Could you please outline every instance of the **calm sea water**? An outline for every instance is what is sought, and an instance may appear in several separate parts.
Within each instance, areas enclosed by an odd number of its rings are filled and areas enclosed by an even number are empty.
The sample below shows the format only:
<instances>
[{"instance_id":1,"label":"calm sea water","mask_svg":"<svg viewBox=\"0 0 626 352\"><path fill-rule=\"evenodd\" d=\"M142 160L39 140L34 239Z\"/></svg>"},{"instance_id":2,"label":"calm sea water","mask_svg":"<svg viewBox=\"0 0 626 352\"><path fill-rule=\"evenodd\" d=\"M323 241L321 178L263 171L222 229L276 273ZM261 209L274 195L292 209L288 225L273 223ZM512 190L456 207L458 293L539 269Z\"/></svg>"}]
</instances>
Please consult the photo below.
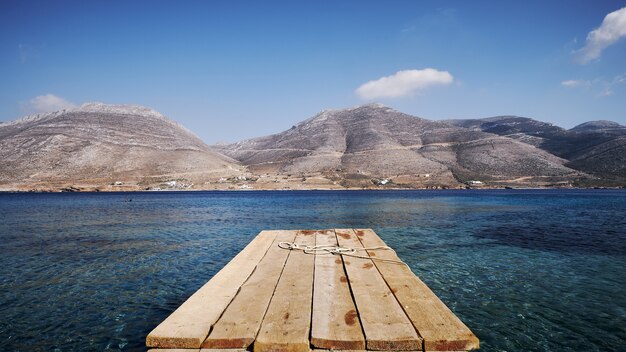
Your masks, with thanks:
<instances>
[{"instance_id":1,"label":"calm sea water","mask_svg":"<svg viewBox=\"0 0 626 352\"><path fill-rule=\"evenodd\" d=\"M262 229L289 229L347 227L372 227L480 338L483 351L626 351L626 191L551 190L547 191L427 191L213 192L53 194L0 194L0 351L143 351L145 335L218 271Z\"/></svg>"}]
</instances>

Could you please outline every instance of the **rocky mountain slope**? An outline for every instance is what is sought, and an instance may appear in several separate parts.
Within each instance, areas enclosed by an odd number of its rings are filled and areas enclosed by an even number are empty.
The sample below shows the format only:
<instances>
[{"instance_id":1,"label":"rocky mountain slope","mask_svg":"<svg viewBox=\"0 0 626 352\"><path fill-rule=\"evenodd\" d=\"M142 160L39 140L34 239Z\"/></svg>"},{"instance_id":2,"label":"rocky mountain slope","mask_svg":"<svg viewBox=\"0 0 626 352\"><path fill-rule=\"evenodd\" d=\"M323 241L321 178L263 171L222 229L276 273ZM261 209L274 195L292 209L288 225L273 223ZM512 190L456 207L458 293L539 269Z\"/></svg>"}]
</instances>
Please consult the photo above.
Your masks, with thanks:
<instances>
[{"instance_id":1,"label":"rocky mountain slope","mask_svg":"<svg viewBox=\"0 0 626 352\"><path fill-rule=\"evenodd\" d=\"M477 131L493 133L515 139L542 149L567 160L566 166L607 179L626 179L626 127L611 121L590 121L577 126L569 130L556 126L528 118L511 116L499 116L485 119L461 120L448 120L447 122L456 126L467 128Z\"/></svg>"},{"instance_id":2,"label":"rocky mountain slope","mask_svg":"<svg viewBox=\"0 0 626 352\"><path fill-rule=\"evenodd\" d=\"M274 135L242 141L231 145L213 146L218 151L238 160L249 168L250 172L305 175L319 173L346 186L363 186L385 180L390 180L397 184L420 186L436 185L456 187L470 181L489 182L493 184L520 184L542 182L551 183L574 179L585 175L564 165L567 161L525 142L483 131L478 128L465 128L448 123L428 120L401 113L385 106L373 104L349 109L325 111L283 132Z\"/></svg>"},{"instance_id":3,"label":"rocky mountain slope","mask_svg":"<svg viewBox=\"0 0 626 352\"><path fill-rule=\"evenodd\" d=\"M108 105L97 103L90 103L75 109L33 115L14 121L0 124L0 187L11 189L40 189L84 186L88 188L111 188L111 184L121 186L129 183L147 187L164 182L171 184L187 184L217 175L221 176L237 174L242 167L235 161L213 151L195 135L180 125L157 112L145 107L125 105Z\"/></svg>"},{"instance_id":4,"label":"rocky mountain slope","mask_svg":"<svg viewBox=\"0 0 626 352\"><path fill-rule=\"evenodd\" d=\"M592 121L569 130L527 118L507 116L470 120L433 121L408 115L378 104L373 104L347 109L324 111L280 133L227 145L208 146L190 131L154 110L140 106L91 103L75 109L33 115L11 122L0 123L0 190L103 190L179 189L260 189L361 188L426 188L546 186L596 185L609 179L615 185L626 185L626 127L609 121Z\"/></svg>"}]
</instances>

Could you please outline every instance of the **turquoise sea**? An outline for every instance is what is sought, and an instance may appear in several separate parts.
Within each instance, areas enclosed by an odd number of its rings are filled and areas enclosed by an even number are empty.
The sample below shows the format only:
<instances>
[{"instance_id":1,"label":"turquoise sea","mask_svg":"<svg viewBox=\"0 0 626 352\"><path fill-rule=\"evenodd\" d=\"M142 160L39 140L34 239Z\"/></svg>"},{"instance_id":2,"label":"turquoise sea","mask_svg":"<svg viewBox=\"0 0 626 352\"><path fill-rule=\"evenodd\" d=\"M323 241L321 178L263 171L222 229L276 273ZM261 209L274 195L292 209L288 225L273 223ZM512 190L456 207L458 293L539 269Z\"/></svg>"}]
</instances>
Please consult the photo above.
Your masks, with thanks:
<instances>
[{"instance_id":1,"label":"turquoise sea","mask_svg":"<svg viewBox=\"0 0 626 352\"><path fill-rule=\"evenodd\" d=\"M501 190L497 191L318 191L99 193L0 194L0 351L143 351L145 335L210 278L263 229L308 229L357 227L374 229L445 303L478 335L483 351L626 351L626 190Z\"/></svg>"}]
</instances>

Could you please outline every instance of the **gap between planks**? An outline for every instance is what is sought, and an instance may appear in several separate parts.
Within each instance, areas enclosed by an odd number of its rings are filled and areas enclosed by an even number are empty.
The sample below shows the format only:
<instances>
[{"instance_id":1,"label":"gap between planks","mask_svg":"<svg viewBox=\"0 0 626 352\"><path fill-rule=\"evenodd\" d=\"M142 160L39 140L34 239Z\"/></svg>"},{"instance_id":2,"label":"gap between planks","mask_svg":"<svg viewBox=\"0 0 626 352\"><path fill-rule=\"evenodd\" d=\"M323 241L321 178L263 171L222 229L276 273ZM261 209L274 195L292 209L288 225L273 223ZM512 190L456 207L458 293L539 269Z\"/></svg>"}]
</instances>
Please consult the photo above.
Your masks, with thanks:
<instances>
[{"instance_id":1,"label":"gap between planks","mask_svg":"<svg viewBox=\"0 0 626 352\"><path fill-rule=\"evenodd\" d=\"M311 321L311 345L317 348L340 350L364 350L366 346L362 328L354 302L354 298L349 285L344 265L343 257L339 255L327 255L315 255L315 265L313 299L313 311ZM315 244L327 246L338 246L336 234L334 230L317 231Z\"/></svg>"},{"instance_id":2,"label":"gap between planks","mask_svg":"<svg viewBox=\"0 0 626 352\"><path fill-rule=\"evenodd\" d=\"M282 272L258 334L254 343L254 351L258 352L273 351L298 352L308 352L310 348L310 335L313 293L314 262L315 256L307 254L302 251L289 251L291 253ZM295 242L307 246L314 246L316 242L315 231L297 231Z\"/></svg>"},{"instance_id":3,"label":"gap between planks","mask_svg":"<svg viewBox=\"0 0 626 352\"><path fill-rule=\"evenodd\" d=\"M344 256L345 269L353 294L355 303L366 340L366 349L371 350L400 350L407 351L423 349L422 339L418 335L412 324L380 273L376 268L372 259ZM354 248L360 248L362 253L363 246L353 229L336 229L337 241L341 247Z\"/></svg>"}]
</instances>

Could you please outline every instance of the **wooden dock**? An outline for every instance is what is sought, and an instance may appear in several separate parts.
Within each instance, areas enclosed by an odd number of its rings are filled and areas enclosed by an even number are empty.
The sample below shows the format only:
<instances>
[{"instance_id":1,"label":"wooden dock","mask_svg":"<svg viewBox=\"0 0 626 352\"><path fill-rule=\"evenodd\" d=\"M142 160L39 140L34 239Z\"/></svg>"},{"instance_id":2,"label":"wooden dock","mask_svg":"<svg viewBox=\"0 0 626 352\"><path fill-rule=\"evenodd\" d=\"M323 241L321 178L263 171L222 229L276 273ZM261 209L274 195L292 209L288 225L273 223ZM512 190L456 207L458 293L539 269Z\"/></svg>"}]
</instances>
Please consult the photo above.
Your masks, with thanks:
<instances>
[{"instance_id":1,"label":"wooden dock","mask_svg":"<svg viewBox=\"0 0 626 352\"><path fill-rule=\"evenodd\" d=\"M399 351L465 351L479 348L478 339L412 271L398 258L393 250L384 249L385 244L372 230L334 229L336 230L263 231L228 264L147 336L146 345L154 351L252 351L256 352L273 351L348 350L355 351L376 350ZM326 246L358 249L352 254L331 254L324 251L284 249L294 242L301 248L308 246Z\"/></svg>"}]
</instances>

